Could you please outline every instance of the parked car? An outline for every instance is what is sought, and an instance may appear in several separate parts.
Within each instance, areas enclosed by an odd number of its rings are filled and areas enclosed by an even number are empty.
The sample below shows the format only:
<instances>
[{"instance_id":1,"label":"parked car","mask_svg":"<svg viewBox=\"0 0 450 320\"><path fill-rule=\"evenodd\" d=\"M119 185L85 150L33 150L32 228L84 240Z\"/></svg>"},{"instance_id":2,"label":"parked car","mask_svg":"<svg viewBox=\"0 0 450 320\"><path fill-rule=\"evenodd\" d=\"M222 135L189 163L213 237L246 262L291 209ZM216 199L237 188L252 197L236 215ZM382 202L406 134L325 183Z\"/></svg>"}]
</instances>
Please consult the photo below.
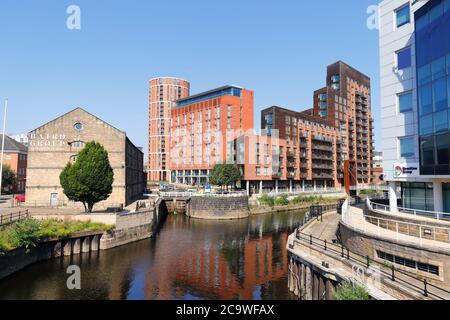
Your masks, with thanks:
<instances>
[{"instance_id":1,"label":"parked car","mask_svg":"<svg viewBox=\"0 0 450 320\"><path fill-rule=\"evenodd\" d=\"M25 200L25 196L17 195L15 198L15 200L19 202L23 202L24 204Z\"/></svg>"}]
</instances>

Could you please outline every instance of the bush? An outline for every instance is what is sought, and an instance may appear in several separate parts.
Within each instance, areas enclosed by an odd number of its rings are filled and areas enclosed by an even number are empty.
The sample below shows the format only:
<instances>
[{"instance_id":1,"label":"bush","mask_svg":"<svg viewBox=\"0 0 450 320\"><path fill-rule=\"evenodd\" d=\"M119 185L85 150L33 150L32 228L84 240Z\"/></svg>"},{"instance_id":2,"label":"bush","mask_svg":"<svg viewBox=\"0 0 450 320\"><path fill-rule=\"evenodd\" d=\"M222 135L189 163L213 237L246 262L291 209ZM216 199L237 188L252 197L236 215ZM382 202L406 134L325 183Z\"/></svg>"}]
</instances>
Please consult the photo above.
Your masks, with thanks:
<instances>
[{"instance_id":1,"label":"bush","mask_svg":"<svg viewBox=\"0 0 450 320\"><path fill-rule=\"evenodd\" d=\"M361 285L357 284L353 284L349 282L343 282L343 283L339 285L335 291L334 296L335 300L343 300L347 301L352 300L370 300L370 296L365 287Z\"/></svg>"},{"instance_id":2,"label":"bush","mask_svg":"<svg viewBox=\"0 0 450 320\"><path fill-rule=\"evenodd\" d=\"M273 207L275 203L274 198L270 196L265 194L259 198L259 202L261 205L265 205L268 206Z\"/></svg>"},{"instance_id":3,"label":"bush","mask_svg":"<svg viewBox=\"0 0 450 320\"><path fill-rule=\"evenodd\" d=\"M289 201L287 195L282 195L277 198L276 197L275 204L275 205L280 206L284 206L289 205Z\"/></svg>"}]
</instances>

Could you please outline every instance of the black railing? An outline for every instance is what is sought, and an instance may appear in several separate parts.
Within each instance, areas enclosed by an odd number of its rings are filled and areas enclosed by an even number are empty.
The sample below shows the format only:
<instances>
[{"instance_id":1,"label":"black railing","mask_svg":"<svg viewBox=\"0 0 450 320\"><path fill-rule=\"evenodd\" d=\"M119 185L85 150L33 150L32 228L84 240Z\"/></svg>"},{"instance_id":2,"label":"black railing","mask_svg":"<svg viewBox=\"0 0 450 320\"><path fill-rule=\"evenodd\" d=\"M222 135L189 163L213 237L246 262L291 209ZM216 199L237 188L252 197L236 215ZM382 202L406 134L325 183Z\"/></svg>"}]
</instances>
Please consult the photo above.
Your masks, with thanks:
<instances>
[{"instance_id":1,"label":"black railing","mask_svg":"<svg viewBox=\"0 0 450 320\"><path fill-rule=\"evenodd\" d=\"M8 214L0 214L0 226L4 226L24 219L29 218L29 214L28 210L23 210L25 211L21 211L13 213L12 212Z\"/></svg>"},{"instance_id":2,"label":"black railing","mask_svg":"<svg viewBox=\"0 0 450 320\"><path fill-rule=\"evenodd\" d=\"M428 280L421 277L417 277L407 272L396 268L393 264L389 265L377 261L368 256L364 256L358 253L351 251L341 244L330 243L325 240L315 237L310 234L302 233L299 228L296 231L296 239L312 246L317 247L321 250L334 253L350 262L355 262L367 267L368 268L373 265L379 266L379 269L372 268L371 270L375 271L393 281L414 289L425 297L429 297L444 300L450 299L450 291L439 287L428 282ZM440 293L430 292L430 288L434 289ZM388 271L384 271L383 269L388 269Z\"/></svg>"}]
</instances>

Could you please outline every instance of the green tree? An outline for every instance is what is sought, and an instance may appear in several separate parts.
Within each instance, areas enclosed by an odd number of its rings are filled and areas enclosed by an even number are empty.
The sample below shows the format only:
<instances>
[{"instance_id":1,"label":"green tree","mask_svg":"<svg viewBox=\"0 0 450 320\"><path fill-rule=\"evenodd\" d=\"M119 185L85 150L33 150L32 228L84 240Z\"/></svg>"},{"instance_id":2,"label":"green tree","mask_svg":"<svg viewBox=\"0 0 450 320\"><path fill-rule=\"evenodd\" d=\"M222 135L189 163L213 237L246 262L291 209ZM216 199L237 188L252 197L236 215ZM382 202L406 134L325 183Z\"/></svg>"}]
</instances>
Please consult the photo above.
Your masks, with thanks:
<instances>
[{"instance_id":1,"label":"green tree","mask_svg":"<svg viewBox=\"0 0 450 320\"><path fill-rule=\"evenodd\" d=\"M365 287L361 285L357 284L353 284L349 282L343 282L343 283L339 285L335 291L334 296L335 300L369 300L370 296Z\"/></svg>"},{"instance_id":2,"label":"green tree","mask_svg":"<svg viewBox=\"0 0 450 320\"><path fill-rule=\"evenodd\" d=\"M3 166L2 175L2 191L9 191L14 188L17 184L17 176L15 172L13 171L9 165L5 165Z\"/></svg>"},{"instance_id":3,"label":"green tree","mask_svg":"<svg viewBox=\"0 0 450 320\"><path fill-rule=\"evenodd\" d=\"M210 172L209 179L212 184L223 188L225 185L228 189L228 186L234 186L236 182L240 179L241 175L239 170L236 165L230 164L217 164Z\"/></svg>"},{"instance_id":4,"label":"green tree","mask_svg":"<svg viewBox=\"0 0 450 320\"><path fill-rule=\"evenodd\" d=\"M80 152L74 164L69 163L60 174L60 182L66 196L73 201L82 202L85 208L85 211L91 213L95 204L108 198L112 192L112 186L114 179L114 175L108 157L108 153L101 144L92 141L86 144L85 148Z\"/></svg>"}]
</instances>

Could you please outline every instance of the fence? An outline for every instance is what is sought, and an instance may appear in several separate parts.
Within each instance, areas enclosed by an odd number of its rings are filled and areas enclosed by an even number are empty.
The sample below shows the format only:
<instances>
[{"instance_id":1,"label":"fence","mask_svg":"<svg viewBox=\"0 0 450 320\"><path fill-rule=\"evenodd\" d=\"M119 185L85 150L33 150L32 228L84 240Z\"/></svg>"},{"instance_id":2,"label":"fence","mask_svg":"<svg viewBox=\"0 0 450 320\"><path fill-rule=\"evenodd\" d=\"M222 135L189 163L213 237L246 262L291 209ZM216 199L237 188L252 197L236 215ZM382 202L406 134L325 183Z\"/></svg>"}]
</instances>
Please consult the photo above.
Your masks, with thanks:
<instances>
[{"instance_id":1,"label":"fence","mask_svg":"<svg viewBox=\"0 0 450 320\"><path fill-rule=\"evenodd\" d=\"M443 220L450 221L450 215L449 213L441 212L429 211L417 209L405 208L401 207L397 207L397 210L402 213L431 218L438 220ZM368 208L369 208L386 212L391 212L391 209L389 205L386 205L374 202L369 199L367 199L367 204Z\"/></svg>"},{"instance_id":2,"label":"fence","mask_svg":"<svg viewBox=\"0 0 450 320\"><path fill-rule=\"evenodd\" d=\"M331 243L308 234L302 233L300 229L296 230L294 243L296 241L302 243L302 242L322 252L328 252L334 254L336 259L344 259L351 263L357 263L364 266L379 275L387 278L394 282L402 284L426 297L442 300L446 300L450 298L450 291L429 283L427 279L420 278L402 270L396 269L394 265L388 266L384 263L379 262L367 256L361 255L352 251L340 244ZM375 266L379 268L374 268Z\"/></svg>"},{"instance_id":3,"label":"fence","mask_svg":"<svg viewBox=\"0 0 450 320\"><path fill-rule=\"evenodd\" d=\"M0 214L0 226L4 226L21 220L29 217L29 213L28 210L24 210L26 211L21 211L13 213L5 214Z\"/></svg>"}]
</instances>

